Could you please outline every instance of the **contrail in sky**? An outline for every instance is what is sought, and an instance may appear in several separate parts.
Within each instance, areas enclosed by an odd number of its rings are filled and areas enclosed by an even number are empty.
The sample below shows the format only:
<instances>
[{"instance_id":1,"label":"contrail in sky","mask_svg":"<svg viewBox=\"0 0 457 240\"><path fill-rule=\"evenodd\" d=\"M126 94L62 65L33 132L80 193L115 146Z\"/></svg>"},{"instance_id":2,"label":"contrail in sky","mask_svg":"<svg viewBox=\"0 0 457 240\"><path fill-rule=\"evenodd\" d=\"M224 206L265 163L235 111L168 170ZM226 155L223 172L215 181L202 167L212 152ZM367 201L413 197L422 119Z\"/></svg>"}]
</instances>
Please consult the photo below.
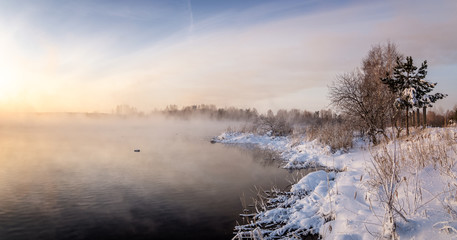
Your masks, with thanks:
<instances>
[{"instance_id":1,"label":"contrail in sky","mask_svg":"<svg viewBox=\"0 0 457 240\"><path fill-rule=\"evenodd\" d=\"M191 0L188 0L188 5L190 17L190 26L189 31L191 32L193 31L194 23L193 13L192 9Z\"/></svg>"}]
</instances>

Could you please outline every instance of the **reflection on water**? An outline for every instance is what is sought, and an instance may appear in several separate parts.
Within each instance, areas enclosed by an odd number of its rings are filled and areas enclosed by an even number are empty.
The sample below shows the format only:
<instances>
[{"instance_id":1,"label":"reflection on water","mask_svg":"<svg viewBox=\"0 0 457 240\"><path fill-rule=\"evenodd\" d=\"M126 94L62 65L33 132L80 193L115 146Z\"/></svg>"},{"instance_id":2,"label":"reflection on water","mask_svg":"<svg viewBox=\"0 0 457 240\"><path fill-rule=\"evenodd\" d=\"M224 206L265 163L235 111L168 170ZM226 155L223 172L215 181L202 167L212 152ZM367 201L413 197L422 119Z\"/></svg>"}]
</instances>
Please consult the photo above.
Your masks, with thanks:
<instances>
[{"instance_id":1,"label":"reflection on water","mask_svg":"<svg viewBox=\"0 0 457 240\"><path fill-rule=\"evenodd\" d=\"M279 168L284 165L284 162L279 154L271 150L267 149L263 149L253 144L227 144L226 147L235 149L233 150L235 151L239 151L243 153L243 154L250 155L250 156L254 162L265 167L274 167Z\"/></svg>"},{"instance_id":2,"label":"reflection on water","mask_svg":"<svg viewBox=\"0 0 457 240\"><path fill-rule=\"evenodd\" d=\"M249 151L238 148L209 143L209 139L223 130L229 123L201 121L181 121L165 120L160 118L135 120L117 119L90 119L73 117L42 117L0 120L0 239L178 239L216 239L231 238L233 226L242 208L240 198L243 193L249 197L253 185L267 188L271 185L285 186L289 183L284 180L288 175L287 171L278 168L278 161L272 161L274 157L258 151ZM141 149L139 153L132 150Z\"/></svg>"}]
</instances>

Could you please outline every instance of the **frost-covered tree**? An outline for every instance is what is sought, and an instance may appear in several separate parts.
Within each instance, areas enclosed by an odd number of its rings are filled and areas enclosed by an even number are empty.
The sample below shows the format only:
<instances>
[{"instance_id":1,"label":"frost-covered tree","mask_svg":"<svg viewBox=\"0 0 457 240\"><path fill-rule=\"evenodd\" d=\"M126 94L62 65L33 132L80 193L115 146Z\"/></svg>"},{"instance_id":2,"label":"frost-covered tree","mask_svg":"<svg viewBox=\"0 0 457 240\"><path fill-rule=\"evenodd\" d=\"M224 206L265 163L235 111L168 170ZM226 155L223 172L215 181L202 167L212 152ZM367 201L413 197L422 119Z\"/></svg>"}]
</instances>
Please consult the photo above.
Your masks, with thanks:
<instances>
[{"instance_id":1,"label":"frost-covered tree","mask_svg":"<svg viewBox=\"0 0 457 240\"><path fill-rule=\"evenodd\" d=\"M424 127L426 123L426 107L431 107L434 102L445 97L446 95L439 93L432 95L427 94L430 93L436 85L436 83L431 83L425 80L427 73L427 60L422 63L420 69L414 66L412 57L408 56L404 62L399 57L397 60L397 64L395 68L392 77L387 76L380 80L389 87L390 91L397 95L393 105L398 109L404 109L406 113L406 123L407 135L409 135L409 110L415 107L418 109L423 107L424 117ZM419 120L419 113L418 118Z\"/></svg>"},{"instance_id":2,"label":"frost-covered tree","mask_svg":"<svg viewBox=\"0 0 457 240\"><path fill-rule=\"evenodd\" d=\"M388 123L393 121L395 113L392 103L394 96L379 79L387 73L392 74L396 63L396 59L401 56L394 44L389 42L385 45L379 45L373 46L363 60L361 68L350 73L346 73L338 76L331 86L329 86L330 100L337 110L349 118L351 122L363 132L367 134L371 141L375 144L377 143L377 135L381 135L388 139L385 129Z\"/></svg>"}]
</instances>

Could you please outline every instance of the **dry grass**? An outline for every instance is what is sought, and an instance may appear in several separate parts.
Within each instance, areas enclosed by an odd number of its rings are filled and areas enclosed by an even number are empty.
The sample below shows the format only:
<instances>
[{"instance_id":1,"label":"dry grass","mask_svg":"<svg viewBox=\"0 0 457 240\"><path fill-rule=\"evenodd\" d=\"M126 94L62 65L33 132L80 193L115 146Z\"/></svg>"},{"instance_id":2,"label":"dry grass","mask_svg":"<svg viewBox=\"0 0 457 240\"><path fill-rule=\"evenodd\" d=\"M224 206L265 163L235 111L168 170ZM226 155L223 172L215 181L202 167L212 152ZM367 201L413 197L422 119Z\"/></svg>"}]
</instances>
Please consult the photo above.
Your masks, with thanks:
<instances>
[{"instance_id":1,"label":"dry grass","mask_svg":"<svg viewBox=\"0 0 457 240\"><path fill-rule=\"evenodd\" d=\"M372 150L372 166L369 170L371 179L369 183L384 207L385 213L382 221L383 227L382 238L396 239L395 224L397 218L401 217L404 221L408 221L408 217L419 213L427 204L436 199L442 202L444 208L451 216L456 215L456 211L441 199L449 199L451 193L457 193L457 185L447 184L443 188L441 192L432 194L423 188L423 180L420 173L424 168L432 166L436 170L442 175L450 178L447 179L456 179L457 149L457 132L452 129L428 129L408 138L405 138L390 145L384 144ZM426 200L424 196L425 192L429 195Z\"/></svg>"},{"instance_id":2,"label":"dry grass","mask_svg":"<svg viewBox=\"0 0 457 240\"><path fill-rule=\"evenodd\" d=\"M348 123L329 122L321 125L314 125L307 128L306 135L307 140L311 140L318 139L322 144L327 145L331 147L332 151L343 150L347 150L353 147L353 130Z\"/></svg>"}]
</instances>

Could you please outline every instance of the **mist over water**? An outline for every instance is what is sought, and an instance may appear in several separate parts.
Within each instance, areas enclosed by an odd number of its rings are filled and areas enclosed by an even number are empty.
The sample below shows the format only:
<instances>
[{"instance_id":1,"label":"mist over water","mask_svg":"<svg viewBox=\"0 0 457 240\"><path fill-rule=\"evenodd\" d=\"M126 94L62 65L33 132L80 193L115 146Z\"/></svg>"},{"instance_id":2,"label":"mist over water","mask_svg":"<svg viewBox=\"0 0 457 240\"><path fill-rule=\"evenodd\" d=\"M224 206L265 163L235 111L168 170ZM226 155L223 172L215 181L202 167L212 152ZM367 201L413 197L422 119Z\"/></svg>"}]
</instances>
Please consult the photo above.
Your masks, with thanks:
<instances>
[{"instance_id":1,"label":"mist over water","mask_svg":"<svg viewBox=\"0 0 457 240\"><path fill-rule=\"evenodd\" d=\"M208 143L211 137L218 134L230 125L235 126L243 123L214 121L201 119L184 121L159 116L139 119L105 117L91 118L81 115L25 115L12 117L3 117L0 124L0 239L167 239L180 238L191 239L200 238L205 239L228 238L232 237L232 229L242 209L240 198L245 193L248 203L255 185L267 188L274 184L285 187L288 172L278 167L279 162L267 160L265 155L238 147ZM133 149L140 149L139 154Z\"/></svg>"}]
</instances>

